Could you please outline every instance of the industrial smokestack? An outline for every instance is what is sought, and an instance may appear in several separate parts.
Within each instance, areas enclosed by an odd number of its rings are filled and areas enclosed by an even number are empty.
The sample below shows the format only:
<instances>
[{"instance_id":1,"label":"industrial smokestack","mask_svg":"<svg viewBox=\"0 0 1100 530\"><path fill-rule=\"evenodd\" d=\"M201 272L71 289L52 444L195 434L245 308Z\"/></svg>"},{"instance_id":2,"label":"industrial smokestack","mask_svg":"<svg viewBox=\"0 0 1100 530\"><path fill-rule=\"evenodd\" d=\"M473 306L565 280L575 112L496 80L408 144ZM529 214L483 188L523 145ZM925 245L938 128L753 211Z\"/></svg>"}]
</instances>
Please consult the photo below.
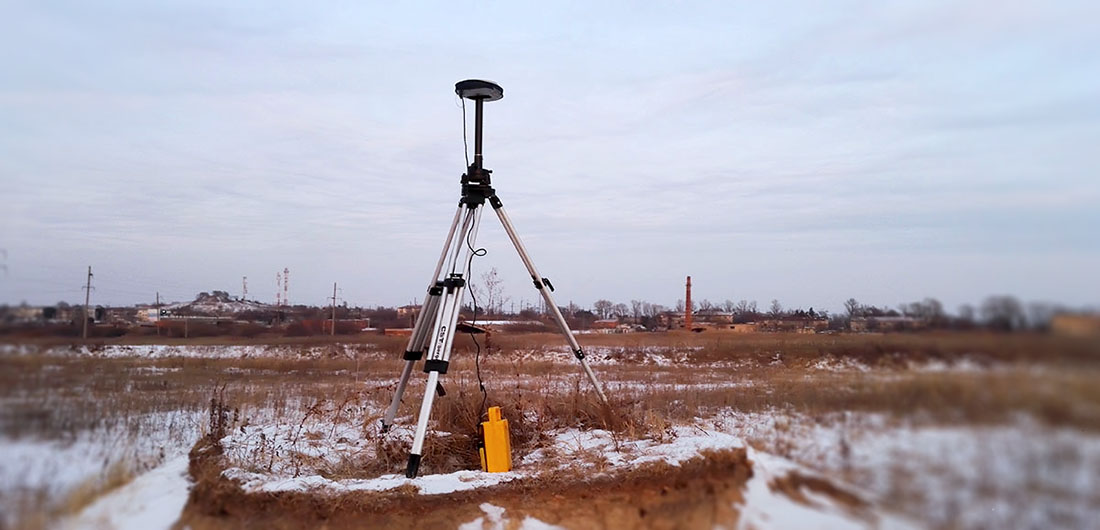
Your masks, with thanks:
<instances>
[{"instance_id":1,"label":"industrial smokestack","mask_svg":"<svg viewBox=\"0 0 1100 530\"><path fill-rule=\"evenodd\" d=\"M691 277L687 275L685 302L685 329L691 330L692 324L692 315L691 284Z\"/></svg>"}]
</instances>

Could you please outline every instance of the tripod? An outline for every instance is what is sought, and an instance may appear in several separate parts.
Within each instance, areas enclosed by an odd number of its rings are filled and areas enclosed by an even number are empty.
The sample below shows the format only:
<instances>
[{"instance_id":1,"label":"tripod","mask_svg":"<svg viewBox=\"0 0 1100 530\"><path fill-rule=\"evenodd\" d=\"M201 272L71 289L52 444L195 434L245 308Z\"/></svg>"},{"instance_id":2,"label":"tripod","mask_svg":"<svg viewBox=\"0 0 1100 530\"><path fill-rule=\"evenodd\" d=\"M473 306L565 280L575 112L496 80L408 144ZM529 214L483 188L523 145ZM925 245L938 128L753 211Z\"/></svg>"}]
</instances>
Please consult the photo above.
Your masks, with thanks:
<instances>
[{"instance_id":1,"label":"tripod","mask_svg":"<svg viewBox=\"0 0 1100 530\"><path fill-rule=\"evenodd\" d=\"M456 93L462 98L475 101L475 137L474 160L462 177L461 197L425 298L403 357L405 363L392 401L382 421L382 432L386 432L392 425L415 363L428 354L422 370L429 374L419 414L406 472L408 478L416 478L423 453L423 446L434 397L446 394L438 379L447 372L464 292L467 285L468 264L477 251L475 245L484 204L488 201L508 235L559 328L602 401L608 402L599 382L585 359L585 355L552 297L553 286L549 280L539 274L522 243L490 181L491 170L483 168L482 142L483 104L503 98L503 89L495 83L481 80L465 80L456 84Z\"/></svg>"}]
</instances>

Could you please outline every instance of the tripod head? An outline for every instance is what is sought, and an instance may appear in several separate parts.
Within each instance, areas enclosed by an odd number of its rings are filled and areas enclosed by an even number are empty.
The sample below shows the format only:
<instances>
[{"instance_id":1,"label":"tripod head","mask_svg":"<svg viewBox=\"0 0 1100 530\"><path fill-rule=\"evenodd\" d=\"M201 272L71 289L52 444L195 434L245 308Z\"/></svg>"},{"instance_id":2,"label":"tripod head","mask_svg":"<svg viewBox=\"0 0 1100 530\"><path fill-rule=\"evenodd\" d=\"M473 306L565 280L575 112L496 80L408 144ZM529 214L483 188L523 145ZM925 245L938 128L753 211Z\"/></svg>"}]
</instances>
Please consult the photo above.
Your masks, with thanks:
<instances>
[{"instance_id":1,"label":"tripod head","mask_svg":"<svg viewBox=\"0 0 1100 530\"><path fill-rule=\"evenodd\" d=\"M489 185L489 177L490 171L483 168L482 144L483 116L483 103L491 101L495 101L503 98L503 87L493 82L484 80L470 79L456 83L455 92L462 98L471 100L475 102L475 138L474 159L463 178L463 184L472 183L476 185Z\"/></svg>"}]
</instances>

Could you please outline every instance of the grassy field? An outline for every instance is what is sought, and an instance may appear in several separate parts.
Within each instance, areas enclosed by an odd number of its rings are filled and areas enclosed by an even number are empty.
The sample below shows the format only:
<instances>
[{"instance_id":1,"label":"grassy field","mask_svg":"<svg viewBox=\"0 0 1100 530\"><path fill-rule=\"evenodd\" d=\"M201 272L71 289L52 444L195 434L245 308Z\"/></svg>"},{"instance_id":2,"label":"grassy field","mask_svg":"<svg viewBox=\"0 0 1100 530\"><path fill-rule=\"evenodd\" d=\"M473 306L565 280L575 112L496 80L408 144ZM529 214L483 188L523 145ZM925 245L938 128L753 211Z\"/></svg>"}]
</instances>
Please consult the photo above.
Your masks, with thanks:
<instances>
[{"instance_id":1,"label":"grassy field","mask_svg":"<svg viewBox=\"0 0 1100 530\"><path fill-rule=\"evenodd\" d=\"M722 417L790 418L799 425L830 426L851 413L924 427L979 427L1012 424L1021 420L1093 436L1100 428L1100 343L1040 335L757 335L664 333L623 335L585 335L580 338L612 400L610 409L595 399L556 335L494 335L479 357L488 396L478 390L473 344L464 336L457 343L450 372L443 380L449 394L436 402L433 431L451 434L429 438L423 473L445 473L477 467L473 442L484 399L509 411L515 461L554 446L551 434L565 429L604 430L624 440L663 440L679 425ZM40 527L77 512L93 500L204 437L256 425L281 426L295 437L270 441L272 454L281 453L285 464L333 479L367 478L402 471L408 447L400 440L383 440L372 429L393 392L405 340L391 337L366 336L336 342L323 338L161 341L190 354L153 358L142 355L151 338L80 344L44 340L21 343L0 357L0 432L6 445L36 447L22 467L5 462L4 527ZM783 456L798 456L801 443L793 428L772 422L766 435L747 436L756 449ZM363 439L364 447L337 458L318 458L296 448L306 442L336 453L336 425ZM265 465L257 453L228 453L220 465L262 472ZM49 459L82 458L90 463L63 477L49 476ZM413 378L401 415L409 423L423 393L422 376ZM208 357L202 347L233 353L246 346L270 355ZM199 526L219 524L194 501L188 510ZM906 513L915 505L885 492L883 502ZM135 347L121 356L105 355L120 346Z\"/></svg>"}]
</instances>

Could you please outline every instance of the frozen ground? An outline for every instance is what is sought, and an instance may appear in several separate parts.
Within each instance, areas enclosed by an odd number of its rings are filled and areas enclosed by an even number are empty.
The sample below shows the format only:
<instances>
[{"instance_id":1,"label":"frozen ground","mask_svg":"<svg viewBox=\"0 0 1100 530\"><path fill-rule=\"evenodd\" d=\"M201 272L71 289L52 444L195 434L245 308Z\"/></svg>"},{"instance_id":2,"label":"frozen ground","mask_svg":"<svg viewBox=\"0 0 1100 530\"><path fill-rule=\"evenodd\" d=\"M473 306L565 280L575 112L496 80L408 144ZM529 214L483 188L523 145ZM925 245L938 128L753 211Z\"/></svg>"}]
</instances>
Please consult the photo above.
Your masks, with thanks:
<instances>
[{"instance_id":1,"label":"frozen ground","mask_svg":"<svg viewBox=\"0 0 1100 530\"><path fill-rule=\"evenodd\" d=\"M398 474L386 474L373 478L336 480L316 474L317 469L301 468L286 461L267 472L254 472L235 467L226 470L223 475L239 482L246 491L267 493L283 491L310 492L320 495L338 494L355 491L379 491L412 487L422 494L441 494L496 485L519 479L537 479L542 476L553 476L567 469L580 469L587 477L613 473L651 462L662 462L676 466L707 451L747 447L743 440L727 432L706 429L695 425L672 428L659 439L624 440L606 431L569 429L549 433L545 448L529 453L508 473L488 474L475 471L463 471L408 479ZM880 508L855 513L824 496L810 496L812 504L799 503L772 487L773 481L792 472L815 475L815 471L792 461L748 448L754 475L747 485L745 503L738 507L743 511L740 528L863 528L883 526L905 528L915 526L909 520ZM257 433L287 442L277 429L256 427L251 433L230 435L222 441L230 455L248 455L256 450ZM485 516L469 522L464 528L511 528L512 522L502 508L483 504ZM526 518L517 522L522 528L537 528L550 526L536 519ZM313 456L332 459L332 451L319 451ZM344 450L364 444L343 442ZM324 447L326 443L318 439L313 447ZM397 433L398 439L408 439L407 433ZM289 448L284 454L295 452Z\"/></svg>"},{"instance_id":2,"label":"frozen ground","mask_svg":"<svg viewBox=\"0 0 1100 530\"><path fill-rule=\"evenodd\" d=\"M62 511L94 497L99 491L157 468L166 461L185 456L197 438L204 419L204 413L176 410L120 421L106 419L91 429L82 431L72 439L49 439L38 437L0 438L0 509L3 513L4 526L11 527L17 522L14 518L30 506L37 506L48 511Z\"/></svg>"},{"instance_id":3,"label":"frozen ground","mask_svg":"<svg viewBox=\"0 0 1100 530\"><path fill-rule=\"evenodd\" d=\"M77 515L63 520L60 524L61 528L73 530L87 528L107 530L145 530L168 529L179 517L188 497L190 482L187 475L188 459L187 455L180 455L145 473L118 489L110 492L89 506Z\"/></svg>"},{"instance_id":4,"label":"frozen ground","mask_svg":"<svg viewBox=\"0 0 1100 530\"><path fill-rule=\"evenodd\" d=\"M560 429L548 432L545 446L517 460L516 472L494 475L466 471L409 479L393 474L356 478L346 471L375 457L380 447L375 425L382 406L366 400L344 409L343 417L301 415L310 401L284 396L280 411L256 406L241 414L248 422L236 425L223 441L236 464L226 473L252 491L319 491L384 490L411 485L425 495L475 489L575 465L599 473L656 460L676 464L709 448L749 447L756 474L745 491L742 523L759 528L808 526L838 528L922 526L973 528L1088 528L1100 517L1100 436L1089 431L1045 427L1026 415L989 425L940 425L917 417L852 412L809 415L779 411L743 413L727 408L670 428L664 435L638 440L623 439L601 430ZM64 436L0 433L0 509L5 527L15 526L14 506L33 496L62 508L80 491L96 493L114 473L137 477L93 501L64 522L67 528L161 528L174 522L187 491L179 460L203 431L208 420L201 401L198 408L164 410L123 418L103 418ZM691 359L693 348L622 348L588 347L593 363L605 366L609 388L618 394L642 395L653 391L737 391L752 381L724 379L726 372L699 369L691 381L679 382L667 367ZM203 357L230 359L256 357L301 358L379 356L372 347L230 346L112 346L99 349L57 348L47 354L89 359ZM806 491L807 505L775 491L770 482L793 471L823 477L856 493L875 507L870 513L857 514ZM502 375L493 382L566 393L578 382L573 355L563 348L536 348L506 358L548 360L563 367L544 376ZM806 378L819 371L882 379L905 377L905 370L883 370L848 359L826 358L806 366ZM937 361L907 367L926 376L941 373L987 373L1004 367L965 360L948 363ZM474 527L544 528L548 525L535 519L512 520L504 510L487 504ZM174 377L179 369L152 365L136 367L132 373L145 379ZM49 405L81 400L81 394L63 389L43 398ZM34 397L12 394L0 402L12 409ZM27 347L9 346L2 354L23 356L42 353ZM411 433L400 427L388 436L393 442L406 445ZM371 386L391 381L392 374L371 374ZM651 367L636 373L649 379L630 380L631 366ZM244 371L218 368L226 373L248 376ZM623 365L617 377L611 365ZM411 389L413 400L424 390Z\"/></svg>"},{"instance_id":5,"label":"frozen ground","mask_svg":"<svg viewBox=\"0 0 1100 530\"><path fill-rule=\"evenodd\" d=\"M873 414L838 414L815 418L784 414L745 414L726 412L708 423L824 474L843 479L885 501L888 506L919 517L926 524L937 527L988 528L1086 528L1100 518L1100 436L1067 429L1051 429L1024 417L1009 425L958 427L921 426Z\"/></svg>"},{"instance_id":6,"label":"frozen ground","mask_svg":"<svg viewBox=\"0 0 1100 530\"><path fill-rule=\"evenodd\" d=\"M838 414L815 418L787 413L744 414L726 410L714 417L671 428L657 438L626 439L601 430L566 429L550 432L542 447L517 460L514 472L490 475L469 471L407 479L398 474L342 480L320 476L350 453L369 460L377 446L377 431L340 427L324 432L307 425L304 431L315 433L311 440L293 439L298 426L251 426L222 440L229 454L241 459L257 453L260 443L287 448L282 454L304 454L315 467L284 460L264 469L233 467L225 475L241 482L246 491L313 491L321 494L363 490L377 491L412 486L425 495L467 490L577 467L592 473L609 473L656 460L675 465L708 450L749 446L755 474L748 487L743 519L759 527L813 527L840 528L916 526L978 528L1083 528L1100 519L1100 437L1067 429L1050 430L1022 416L1013 424L981 427L923 426L874 414ZM793 471L823 478L856 494L875 508L857 516L823 498L807 495L813 504L798 503L770 488L771 481ZM389 436L406 445L412 434L400 428Z\"/></svg>"},{"instance_id":7,"label":"frozen ground","mask_svg":"<svg viewBox=\"0 0 1100 530\"><path fill-rule=\"evenodd\" d=\"M370 345L342 344L313 346L291 345L113 345L86 345L52 346L41 348L33 346L4 344L0 346L0 355L22 355L39 354L59 356L78 356L102 358L144 358L153 359L176 358L203 358L226 359L267 358L301 359L342 358L354 359L358 356L364 357L381 355L380 351Z\"/></svg>"}]
</instances>

